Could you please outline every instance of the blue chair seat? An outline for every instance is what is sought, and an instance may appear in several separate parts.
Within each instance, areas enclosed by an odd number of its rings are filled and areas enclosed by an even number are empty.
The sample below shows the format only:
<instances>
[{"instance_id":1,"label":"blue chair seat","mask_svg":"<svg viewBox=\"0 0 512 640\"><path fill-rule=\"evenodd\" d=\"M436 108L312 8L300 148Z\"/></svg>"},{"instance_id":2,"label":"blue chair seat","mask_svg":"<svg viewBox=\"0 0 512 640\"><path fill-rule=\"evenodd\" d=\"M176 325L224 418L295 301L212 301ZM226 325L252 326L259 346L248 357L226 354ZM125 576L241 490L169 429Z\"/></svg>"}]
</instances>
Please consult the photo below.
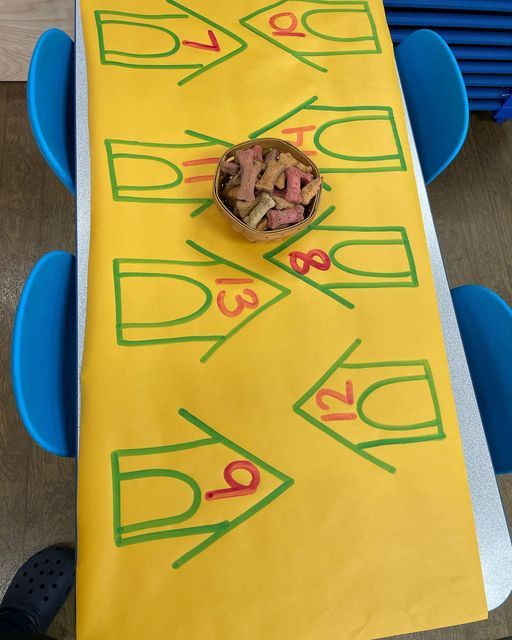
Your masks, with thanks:
<instances>
[{"instance_id":1,"label":"blue chair seat","mask_svg":"<svg viewBox=\"0 0 512 640\"><path fill-rule=\"evenodd\" d=\"M33 52L29 71L27 89L27 102L30 123L34 137L43 156L58 178L71 193L75 194L75 126L74 43L66 33L57 29L51 29L41 36Z\"/></svg>"},{"instance_id":2,"label":"blue chair seat","mask_svg":"<svg viewBox=\"0 0 512 640\"><path fill-rule=\"evenodd\" d=\"M463 78L454 55L443 39L435 32L422 28L408 36L397 48L395 54L399 73L425 181L428 184L441 174L457 155L466 137L469 123L469 104Z\"/></svg>"},{"instance_id":3,"label":"blue chair seat","mask_svg":"<svg viewBox=\"0 0 512 640\"><path fill-rule=\"evenodd\" d=\"M512 473L512 309L494 292L484 287L475 285L466 285L452 289L452 297L482 420L496 474Z\"/></svg>"},{"instance_id":4,"label":"blue chair seat","mask_svg":"<svg viewBox=\"0 0 512 640\"><path fill-rule=\"evenodd\" d=\"M20 415L29 434L42 447L48 451L61 456L74 456L76 451L77 413L76 375L77 361L76 328L76 261L73 255L60 251L48 253L37 262L25 284L19 303L15 320L12 348L12 376L14 393Z\"/></svg>"}]
</instances>

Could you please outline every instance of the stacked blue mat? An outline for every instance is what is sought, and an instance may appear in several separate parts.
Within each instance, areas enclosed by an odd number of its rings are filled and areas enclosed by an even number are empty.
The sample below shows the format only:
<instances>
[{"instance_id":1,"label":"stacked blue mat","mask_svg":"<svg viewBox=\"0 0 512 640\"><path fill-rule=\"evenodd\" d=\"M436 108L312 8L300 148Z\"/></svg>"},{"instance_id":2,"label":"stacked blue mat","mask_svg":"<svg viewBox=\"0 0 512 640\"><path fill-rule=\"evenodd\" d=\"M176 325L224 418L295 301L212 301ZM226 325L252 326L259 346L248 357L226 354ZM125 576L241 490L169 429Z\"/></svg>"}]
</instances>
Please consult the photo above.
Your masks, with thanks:
<instances>
[{"instance_id":1,"label":"stacked blue mat","mask_svg":"<svg viewBox=\"0 0 512 640\"><path fill-rule=\"evenodd\" d=\"M511 94L512 80L512 0L384 0L388 20L393 40L396 45L416 29L427 28L434 30L445 39L455 55L462 71L467 89L471 110L499 112Z\"/></svg>"}]
</instances>

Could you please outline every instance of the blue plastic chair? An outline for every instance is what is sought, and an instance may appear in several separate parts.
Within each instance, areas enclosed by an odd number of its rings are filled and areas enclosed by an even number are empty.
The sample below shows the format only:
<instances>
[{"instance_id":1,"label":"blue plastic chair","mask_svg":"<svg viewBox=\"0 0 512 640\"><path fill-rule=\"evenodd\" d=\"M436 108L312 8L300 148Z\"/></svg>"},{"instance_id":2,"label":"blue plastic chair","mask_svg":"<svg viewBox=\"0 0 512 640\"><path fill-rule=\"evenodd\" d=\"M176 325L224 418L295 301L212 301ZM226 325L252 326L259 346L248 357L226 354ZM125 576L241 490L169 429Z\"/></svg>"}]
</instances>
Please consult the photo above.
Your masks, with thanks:
<instances>
[{"instance_id":1,"label":"blue plastic chair","mask_svg":"<svg viewBox=\"0 0 512 640\"><path fill-rule=\"evenodd\" d=\"M487 439L495 472L501 474L512 472L512 309L494 292L484 287L475 285L459 286L451 291L458 322Z\"/></svg>"},{"instance_id":2,"label":"blue plastic chair","mask_svg":"<svg viewBox=\"0 0 512 640\"><path fill-rule=\"evenodd\" d=\"M469 104L463 78L454 55L443 39L433 31L422 29L411 34L396 48L395 56L425 181L428 185L453 161L463 144L467 134L469 122Z\"/></svg>"},{"instance_id":3,"label":"blue plastic chair","mask_svg":"<svg viewBox=\"0 0 512 640\"><path fill-rule=\"evenodd\" d=\"M28 112L32 131L41 153L58 178L71 193L75 195L75 126L74 43L66 33L57 29L51 29L41 36L33 52L28 78L27 95Z\"/></svg>"},{"instance_id":4,"label":"blue plastic chair","mask_svg":"<svg viewBox=\"0 0 512 640\"><path fill-rule=\"evenodd\" d=\"M15 320L12 347L12 375L14 394L21 418L30 436L42 447L48 451L61 456L74 456L76 452L77 415L76 372L77 361L76 316L76 261L74 256L66 252L56 251L47 254L38 261L28 278L21 295Z\"/></svg>"}]
</instances>

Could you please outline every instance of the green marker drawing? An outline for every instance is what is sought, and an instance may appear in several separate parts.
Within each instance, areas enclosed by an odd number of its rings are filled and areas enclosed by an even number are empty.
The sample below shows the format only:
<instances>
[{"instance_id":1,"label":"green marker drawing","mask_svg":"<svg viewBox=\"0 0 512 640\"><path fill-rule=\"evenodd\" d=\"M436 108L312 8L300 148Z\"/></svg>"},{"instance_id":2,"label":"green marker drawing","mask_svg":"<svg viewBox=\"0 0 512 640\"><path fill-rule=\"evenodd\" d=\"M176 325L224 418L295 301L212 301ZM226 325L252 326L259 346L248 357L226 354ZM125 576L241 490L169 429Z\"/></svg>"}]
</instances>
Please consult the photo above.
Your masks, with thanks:
<instances>
[{"instance_id":1,"label":"green marker drawing","mask_svg":"<svg viewBox=\"0 0 512 640\"><path fill-rule=\"evenodd\" d=\"M374 19L368 1L339 0L280 0L255 11L240 20L240 24L273 45L292 55L298 60L314 69L324 73L329 70L318 61L323 57L327 58L324 64L332 57L349 55L378 54L382 51ZM336 27L334 33L327 33L315 24L316 19L328 15L329 28Z\"/></svg>"},{"instance_id":2,"label":"green marker drawing","mask_svg":"<svg viewBox=\"0 0 512 640\"><path fill-rule=\"evenodd\" d=\"M363 458L387 472L395 473L397 469L368 450L382 446L401 445L445 439L439 402L430 365L427 360L413 360L354 363L348 361L361 344L361 340L357 338L334 363L293 406L294 411L312 425ZM420 383L422 391L430 401L432 414L431 419L405 422L401 424L391 424L369 417L366 405L369 398L375 393L383 389L395 387L402 390L401 396L406 397L416 389L416 383ZM322 392L332 398L342 397L337 391L337 385L333 378L340 377L340 371L344 381L349 380L356 393L357 401L353 400L347 406L333 399L330 411L341 409L343 413L321 413L325 406L317 394ZM361 440L354 441L353 432L354 426L361 425ZM385 432L369 439L365 439L369 431L367 427ZM369 373L374 382L368 384L366 379Z\"/></svg>"},{"instance_id":3,"label":"green marker drawing","mask_svg":"<svg viewBox=\"0 0 512 640\"><path fill-rule=\"evenodd\" d=\"M227 61L247 48L246 42L236 34L196 12L173 0L166 0L176 11L170 14L148 15L117 11L95 10L101 64L112 65L130 69L162 69L191 71L177 82L180 87L212 68ZM141 41L136 37L144 31L150 31L152 46L158 36L167 42L160 51L134 51L133 48ZM213 34L215 46L201 45L194 47L187 46L187 36L191 29L197 28L198 22L203 29L206 41ZM109 48L109 38L124 42L124 48ZM195 62L186 61L194 51ZM222 34L220 45L216 37ZM224 51L229 43L229 51Z\"/></svg>"},{"instance_id":4,"label":"green marker drawing","mask_svg":"<svg viewBox=\"0 0 512 640\"><path fill-rule=\"evenodd\" d=\"M247 324L288 295L290 290L274 281L212 253L191 240L186 243L204 259L197 261L141 259L114 259L113 264L117 343L121 346L144 346L167 343L202 342L212 343L200 359L203 364L222 346ZM137 303L138 296L146 294L147 287L157 284L158 288L153 294L157 310L163 298L180 299L178 286L188 288L197 300L196 308L172 318L157 320L126 319L127 300ZM219 295L223 288L222 279L232 281L231 285L236 287L236 282L240 281L244 292L251 291L247 298L242 298L235 287L233 298L238 302L228 309ZM136 314L145 314L151 305L151 301L145 298ZM214 329L210 332L204 329L205 323ZM231 323L231 329L225 330L226 322ZM208 324L203 320L208 312Z\"/></svg>"},{"instance_id":5,"label":"green marker drawing","mask_svg":"<svg viewBox=\"0 0 512 640\"><path fill-rule=\"evenodd\" d=\"M325 174L390 172L408 170L392 107L381 105L335 106L317 105L318 97L313 96L249 135L250 140L269 135L275 137L282 137L294 130L295 121L297 130L303 129L305 124L311 136L311 141L297 146L301 148L309 143L313 148L310 152L321 173ZM348 153L342 145L346 145L350 126L363 127L365 131L357 133L354 137L376 146L374 153ZM328 139L333 131L338 131L334 141ZM387 147L384 153L383 144ZM300 119L295 119L298 114Z\"/></svg>"},{"instance_id":6,"label":"green marker drawing","mask_svg":"<svg viewBox=\"0 0 512 640\"><path fill-rule=\"evenodd\" d=\"M196 217L214 203L210 196L214 170L219 158L232 144L214 137L188 130L184 133L195 141L174 144L108 139L105 142L113 201L128 202L192 205L190 216ZM129 175L137 175L140 181L145 169L147 175L151 176L151 183L147 181L137 184L123 177L128 167ZM159 172L165 176L160 182L154 176Z\"/></svg>"},{"instance_id":7,"label":"green marker drawing","mask_svg":"<svg viewBox=\"0 0 512 640\"><path fill-rule=\"evenodd\" d=\"M262 256L267 260L350 309L354 309L354 304L340 291L346 289L418 287L418 279L413 255L405 228L400 226L349 226L324 224L328 217L335 211L335 207L331 206L315 219L310 225ZM401 262L405 268L398 270L377 271L368 267L362 268L353 267L343 261L344 249L357 246L363 247L369 250L368 259L372 259L372 253L390 250L390 261L396 261L396 250L400 252ZM301 254L307 259L307 252L324 246L327 233L330 246L328 251L323 252L329 265L328 269L318 270L313 263L307 273L300 273L292 267L291 256Z\"/></svg>"},{"instance_id":8,"label":"green marker drawing","mask_svg":"<svg viewBox=\"0 0 512 640\"><path fill-rule=\"evenodd\" d=\"M220 538L242 524L271 503L293 485L293 479L216 431L184 408L178 412L181 417L201 432L200 439L164 446L119 450L111 453L113 497L113 527L115 544L119 547L163 539L169 539L187 536L204 536L198 544L191 537L191 549L172 562L172 568L177 569L204 551ZM181 469L162 468L156 460L165 453L169 464L183 465L183 459L172 455L186 451L195 456L194 461L203 454L205 467L211 464L210 449L223 447L233 453L233 460L244 459L253 464L262 476L271 476L275 488L265 492L260 488L255 491L256 503L253 497L231 498L230 511L235 500L239 514L220 520L212 517L208 502L203 497L207 487L201 487L196 479ZM148 519L127 523L125 514L128 509L126 491L131 482L148 481L152 479L180 481L190 493L190 503L185 510L158 518ZM169 508L167 503L161 506L164 512ZM223 469L219 469L219 478L222 478Z\"/></svg>"}]
</instances>

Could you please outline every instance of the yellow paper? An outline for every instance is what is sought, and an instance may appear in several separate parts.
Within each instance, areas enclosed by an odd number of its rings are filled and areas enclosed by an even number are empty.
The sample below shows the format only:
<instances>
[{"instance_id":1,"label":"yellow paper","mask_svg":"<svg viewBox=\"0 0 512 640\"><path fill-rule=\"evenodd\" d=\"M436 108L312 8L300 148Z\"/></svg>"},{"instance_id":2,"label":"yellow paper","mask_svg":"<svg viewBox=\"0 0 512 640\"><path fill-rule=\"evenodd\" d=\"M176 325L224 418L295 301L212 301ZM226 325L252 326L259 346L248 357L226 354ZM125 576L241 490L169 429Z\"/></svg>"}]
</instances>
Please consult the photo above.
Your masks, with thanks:
<instances>
[{"instance_id":1,"label":"yellow paper","mask_svg":"<svg viewBox=\"0 0 512 640\"><path fill-rule=\"evenodd\" d=\"M375 638L486 618L486 606L462 450L393 54L381 1L288 0L268 5L262 0L189 0L187 6L162 0L81 0L88 68L92 192L91 246L82 399L79 480L78 638L84 640L157 638L244 640ZM312 156L327 182L317 219L306 231L281 243L251 244L231 230L211 204L212 174L223 150L250 137L281 137Z\"/></svg>"}]
</instances>

